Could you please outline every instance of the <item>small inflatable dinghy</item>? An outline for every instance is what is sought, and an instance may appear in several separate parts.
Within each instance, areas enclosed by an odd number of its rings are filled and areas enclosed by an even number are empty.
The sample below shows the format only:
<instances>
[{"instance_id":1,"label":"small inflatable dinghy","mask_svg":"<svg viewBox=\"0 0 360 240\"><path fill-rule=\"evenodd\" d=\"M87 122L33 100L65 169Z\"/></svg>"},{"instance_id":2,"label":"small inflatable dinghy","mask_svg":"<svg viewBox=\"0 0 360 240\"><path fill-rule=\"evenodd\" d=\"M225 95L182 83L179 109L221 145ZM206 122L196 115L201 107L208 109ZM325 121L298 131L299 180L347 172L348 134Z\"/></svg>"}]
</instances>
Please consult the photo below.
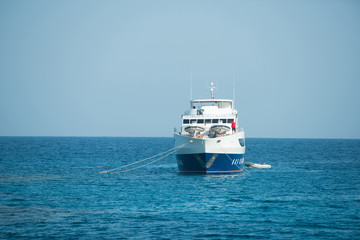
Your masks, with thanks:
<instances>
[{"instance_id":1,"label":"small inflatable dinghy","mask_svg":"<svg viewBox=\"0 0 360 240\"><path fill-rule=\"evenodd\" d=\"M261 164L259 164L248 162L244 164L246 165L246 166L250 168L271 168L271 165L263 163Z\"/></svg>"}]
</instances>

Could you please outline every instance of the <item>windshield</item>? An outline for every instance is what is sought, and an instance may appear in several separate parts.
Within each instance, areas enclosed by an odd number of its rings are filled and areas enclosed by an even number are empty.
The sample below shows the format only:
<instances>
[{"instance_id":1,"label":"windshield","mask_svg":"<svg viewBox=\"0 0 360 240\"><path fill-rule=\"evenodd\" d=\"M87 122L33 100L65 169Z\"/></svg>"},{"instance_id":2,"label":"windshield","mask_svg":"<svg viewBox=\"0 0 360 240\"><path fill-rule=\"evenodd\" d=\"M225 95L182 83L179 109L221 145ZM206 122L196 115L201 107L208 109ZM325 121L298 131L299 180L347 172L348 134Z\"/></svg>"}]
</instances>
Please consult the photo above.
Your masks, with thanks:
<instances>
[{"instance_id":1,"label":"windshield","mask_svg":"<svg viewBox=\"0 0 360 240\"><path fill-rule=\"evenodd\" d=\"M232 107L232 102L230 101L206 101L202 102L200 101L198 102L192 102L191 108L196 109L194 108L198 109L202 108L204 106L217 106L219 108L224 108L231 109Z\"/></svg>"}]
</instances>

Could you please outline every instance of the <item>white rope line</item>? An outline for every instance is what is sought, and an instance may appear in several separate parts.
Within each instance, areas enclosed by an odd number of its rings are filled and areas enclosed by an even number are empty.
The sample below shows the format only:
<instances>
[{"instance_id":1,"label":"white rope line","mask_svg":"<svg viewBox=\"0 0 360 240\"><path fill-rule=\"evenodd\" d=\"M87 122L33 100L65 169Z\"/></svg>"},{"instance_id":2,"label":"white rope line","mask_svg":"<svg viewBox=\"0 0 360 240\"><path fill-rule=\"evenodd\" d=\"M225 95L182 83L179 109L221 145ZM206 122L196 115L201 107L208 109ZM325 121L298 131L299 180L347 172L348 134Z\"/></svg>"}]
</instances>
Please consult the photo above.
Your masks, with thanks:
<instances>
[{"instance_id":1,"label":"white rope line","mask_svg":"<svg viewBox=\"0 0 360 240\"><path fill-rule=\"evenodd\" d=\"M230 156L225 152L220 143L219 144L219 145L223 152L224 152L231 162L235 161L234 160L230 158ZM239 170L243 170L241 169L239 169L241 168L235 163L235 165ZM245 170L244 166L243 169L244 170Z\"/></svg>"},{"instance_id":2,"label":"white rope line","mask_svg":"<svg viewBox=\"0 0 360 240\"><path fill-rule=\"evenodd\" d=\"M84 169L97 168L101 168L114 166L112 165L108 166L110 165L105 165L103 166L95 166L81 167L70 167L73 169Z\"/></svg>"},{"instance_id":3,"label":"white rope line","mask_svg":"<svg viewBox=\"0 0 360 240\"><path fill-rule=\"evenodd\" d=\"M177 151L182 148L190 142L188 142L173 148L161 153L155 155L151 157L140 160L133 163L132 163L122 166L112 169L99 172L101 174L103 174L115 171L116 170L130 166L153 158L164 154L170 152L170 153L158 159L144 165L126 170L122 171L117 171L116 173L129 171L132 170L136 169L140 167L145 166L160 160L161 159Z\"/></svg>"},{"instance_id":4,"label":"white rope line","mask_svg":"<svg viewBox=\"0 0 360 240\"><path fill-rule=\"evenodd\" d=\"M145 164L129 169L121 171L111 172L111 174L118 173L126 172L129 171L137 169L151 164L157 162L166 157L179 150L181 148L177 148L179 149L176 149L169 153L155 160Z\"/></svg>"},{"instance_id":5,"label":"white rope line","mask_svg":"<svg viewBox=\"0 0 360 240\"><path fill-rule=\"evenodd\" d=\"M245 166L242 167L244 168L240 169L240 167L236 164L234 165L240 170L242 170L242 173L244 173L246 177L244 183L242 184L245 184L247 182L248 178L250 175L248 172L248 171L245 170ZM219 145L222 150L227 156L231 162L233 161L224 150L221 145L220 143ZM241 192L243 190L242 188Z\"/></svg>"}]
</instances>

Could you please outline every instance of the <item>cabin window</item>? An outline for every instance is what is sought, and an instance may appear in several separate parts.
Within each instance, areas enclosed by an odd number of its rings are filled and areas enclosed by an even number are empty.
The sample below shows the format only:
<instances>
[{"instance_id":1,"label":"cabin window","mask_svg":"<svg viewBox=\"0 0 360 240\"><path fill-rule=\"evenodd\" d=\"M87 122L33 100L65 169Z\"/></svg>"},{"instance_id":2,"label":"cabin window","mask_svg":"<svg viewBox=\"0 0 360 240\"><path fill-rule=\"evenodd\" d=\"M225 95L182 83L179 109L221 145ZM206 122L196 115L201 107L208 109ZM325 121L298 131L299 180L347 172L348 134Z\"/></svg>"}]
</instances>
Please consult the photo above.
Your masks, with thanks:
<instances>
[{"instance_id":1,"label":"cabin window","mask_svg":"<svg viewBox=\"0 0 360 240\"><path fill-rule=\"evenodd\" d=\"M232 123L234 120L235 119L227 119L227 123Z\"/></svg>"},{"instance_id":2,"label":"cabin window","mask_svg":"<svg viewBox=\"0 0 360 240\"><path fill-rule=\"evenodd\" d=\"M231 110L232 106L231 102L219 102L218 107L221 108L230 108Z\"/></svg>"},{"instance_id":3,"label":"cabin window","mask_svg":"<svg viewBox=\"0 0 360 240\"><path fill-rule=\"evenodd\" d=\"M183 124L189 124L189 119L184 119L183 122Z\"/></svg>"},{"instance_id":4,"label":"cabin window","mask_svg":"<svg viewBox=\"0 0 360 240\"><path fill-rule=\"evenodd\" d=\"M195 119L191 119L190 122L191 124L196 123L197 120Z\"/></svg>"},{"instance_id":5,"label":"cabin window","mask_svg":"<svg viewBox=\"0 0 360 240\"><path fill-rule=\"evenodd\" d=\"M219 121L219 119L212 119L212 123L218 123Z\"/></svg>"},{"instance_id":6,"label":"cabin window","mask_svg":"<svg viewBox=\"0 0 360 240\"><path fill-rule=\"evenodd\" d=\"M226 119L221 119L221 123L225 124L226 123Z\"/></svg>"},{"instance_id":7,"label":"cabin window","mask_svg":"<svg viewBox=\"0 0 360 240\"><path fill-rule=\"evenodd\" d=\"M206 119L205 122L206 124L210 124L211 123L211 119Z\"/></svg>"},{"instance_id":8,"label":"cabin window","mask_svg":"<svg viewBox=\"0 0 360 240\"><path fill-rule=\"evenodd\" d=\"M199 124L203 124L204 123L204 119L198 119L197 123Z\"/></svg>"}]
</instances>

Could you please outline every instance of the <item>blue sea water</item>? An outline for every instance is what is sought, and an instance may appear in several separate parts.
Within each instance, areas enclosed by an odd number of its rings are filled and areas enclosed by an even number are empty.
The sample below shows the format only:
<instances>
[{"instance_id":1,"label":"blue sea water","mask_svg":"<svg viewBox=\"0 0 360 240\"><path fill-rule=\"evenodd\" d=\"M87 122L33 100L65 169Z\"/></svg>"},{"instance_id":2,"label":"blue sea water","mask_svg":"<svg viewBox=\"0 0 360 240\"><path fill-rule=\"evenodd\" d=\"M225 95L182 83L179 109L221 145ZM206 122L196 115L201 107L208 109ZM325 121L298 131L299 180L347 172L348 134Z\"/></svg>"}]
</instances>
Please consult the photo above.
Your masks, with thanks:
<instances>
[{"instance_id":1,"label":"blue sea water","mask_svg":"<svg viewBox=\"0 0 360 240\"><path fill-rule=\"evenodd\" d=\"M360 239L360 140L292 139L247 139L245 161L272 164L272 169L246 169L245 173L230 175L186 175L178 173L175 157L171 155L158 162L132 171L115 174L100 174L98 172L137 161L172 148L173 138L95 138L57 137L0 137L0 239L208 239Z\"/></svg>"}]
</instances>

